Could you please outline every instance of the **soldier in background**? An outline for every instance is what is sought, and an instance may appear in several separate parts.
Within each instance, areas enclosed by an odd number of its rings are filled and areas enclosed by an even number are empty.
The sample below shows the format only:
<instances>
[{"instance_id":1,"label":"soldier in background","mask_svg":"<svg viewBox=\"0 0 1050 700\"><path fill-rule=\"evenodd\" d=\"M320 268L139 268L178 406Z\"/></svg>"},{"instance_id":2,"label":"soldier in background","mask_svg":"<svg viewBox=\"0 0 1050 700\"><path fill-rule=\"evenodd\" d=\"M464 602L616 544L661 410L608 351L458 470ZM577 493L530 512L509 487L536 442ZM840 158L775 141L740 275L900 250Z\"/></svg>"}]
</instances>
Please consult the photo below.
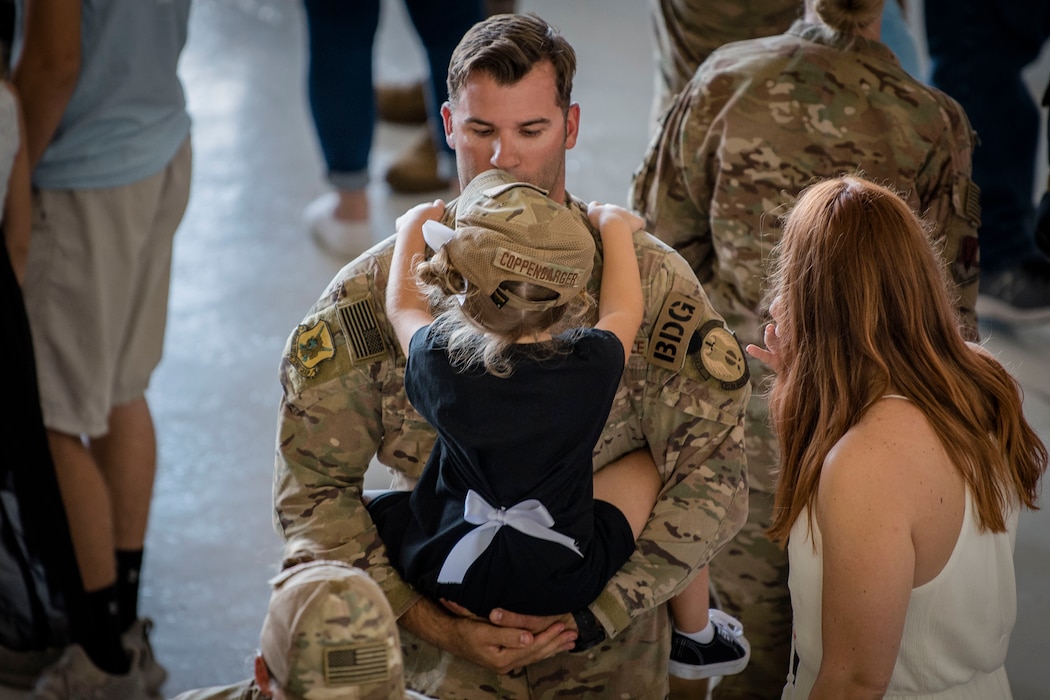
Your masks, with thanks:
<instances>
[{"instance_id":1,"label":"soldier in background","mask_svg":"<svg viewBox=\"0 0 1050 700\"><path fill-rule=\"evenodd\" d=\"M349 700L392 700L401 698L423 700L424 696L406 690L397 624L382 590L363 572L339 561L314 561L300 564L285 570L271 581L273 589L260 636L260 646L254 660L254 678L229 686L189 691L179 695L175 700L301 700L321 694L325 697Z\"/></svg>"},{"instance_id":2,"label":"soldier in background","mask_svg":"<svg viewBox=\"0 0 1050 700\"><path fill-rule=\"evenodd\" d=\"M647 219L650 232L677 249L689 261L716 308L747 344L760 342L766 310L761 305L771 249L779 238L779 216L805 186L815 180L857 170L906 194L908 204L928 220L956 290L958 311L967 339L977 339L976 317L978 193L970 178L974 134L961 107L954 100L907 75L889 49L878 40L883 1L807 0L805 16L782 35L732 44L714 51L673 103L634 180L630 204ZM724 678L712 692L715 698L778 698L788 669L791 627L786 555L764 537L770 522L777 443L769 430L764 385L770 371L754 361L750 371L755 391L748 409L747 439L750 485L750 522L710 566L710 576L723 610L740 619L753 649L750 664L741 674Z\"/></svg>"},{"instance_id":3,"label":"soldier in background","mask_svg":"<svg viewBox=\"0 0 1050 700\"><path fill-rule=\"evenodd\" d=\"M274 488L277 531L285 538L303 542L316 558L341 559L365 570L381 585L401 625L408 686L437 697L522 698L558 693L644 699L666 697L670 633L666 604L737 531L747 517L743 417L750 391L741 347L712 308L688 264L670 248L641 232L634 237L645 298L643 320L607 422L593 454L595 470L611 468L625 460L654 461L665 487L631 557L594 602L577 616L529 617L498 609L486 620L456 616L408 586L396 573L361 500L364 475L373 457L392 470L394 488L410 489L422 471L436 435L407 401L403 384L405 361L385 315L385 294L394 238L379 244L343 269L290 337L280 370L283 387ZM598 240L598 232L587 220L587 204L565 192L565 152L575 145L580 123L580 106L570 101L576 54L557 30L535 15L497 15L474 26L455 49L449 71L450 100L443 108L445 133L455 151L462 184L493 167L547 190L551 199L565 203ZM597 258L587 290L597 298L602 264ZM453 224L456 202L447 207L442 223ZM563 653L574 646L591 648L585 653Z\"/></svg>"},{"instance_id":4,"label":"soldier in background","mask_svg":"<svg viewBox=\"0 0 1050 700\"><path fill-rule=\"evenodd\" d=\"M652 114L654 124L680 90L688 83L697 69L714 50L727 43L784 33L799 16L803 4L797 0L650 0L655 60L654 92ZM905 70L915 77L919 76L918 51L904 17L904 0L893 0L885 3L882 21L882 40L895 52Z\"/></svg>"}]
</instances>

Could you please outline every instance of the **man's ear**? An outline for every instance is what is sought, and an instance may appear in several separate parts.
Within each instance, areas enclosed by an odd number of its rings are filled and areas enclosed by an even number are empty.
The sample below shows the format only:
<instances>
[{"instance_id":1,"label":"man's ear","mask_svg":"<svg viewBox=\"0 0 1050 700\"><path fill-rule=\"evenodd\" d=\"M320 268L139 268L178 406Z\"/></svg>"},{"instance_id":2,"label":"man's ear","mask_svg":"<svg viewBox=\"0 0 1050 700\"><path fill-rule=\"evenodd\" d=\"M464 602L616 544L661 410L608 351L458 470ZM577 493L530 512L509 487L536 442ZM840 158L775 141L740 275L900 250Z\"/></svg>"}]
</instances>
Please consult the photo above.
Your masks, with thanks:
<instances>
[{"instance_id":1,"label":"man's ear","mask_svg":"<svg viewBox=\"0 0 1050 700\"><path fill-rule=\"evenodd\" d=\"M565 146L566 150L570 150L576 145L578 134L580 119L580 107L578 103L572 103L569 108L566 115L566 137Z\"/></svg>"},{"instance_id":2,"label":"man's ear","mask_svg":"<svg viewBox=\"0 0 1050 700\"><path fill-rule=\"evenodd\" d=\"M265 662L260 653L257 653L254 662L254 675L256 684L262 693L269 697L271 694L271 685L269 673Z\"/></svg>"},{"instance_id":3,"label":"man's ear","mask_svg":"<svg viewBox=\"0 0 1050 700\"><path fill-rule=\"evenodd\" d=\"M449 101L442 103L441 114L446 142L450 148L455 149L455 136L453 132L452 119L452 109Z\"/></svg>"}]
</instances>

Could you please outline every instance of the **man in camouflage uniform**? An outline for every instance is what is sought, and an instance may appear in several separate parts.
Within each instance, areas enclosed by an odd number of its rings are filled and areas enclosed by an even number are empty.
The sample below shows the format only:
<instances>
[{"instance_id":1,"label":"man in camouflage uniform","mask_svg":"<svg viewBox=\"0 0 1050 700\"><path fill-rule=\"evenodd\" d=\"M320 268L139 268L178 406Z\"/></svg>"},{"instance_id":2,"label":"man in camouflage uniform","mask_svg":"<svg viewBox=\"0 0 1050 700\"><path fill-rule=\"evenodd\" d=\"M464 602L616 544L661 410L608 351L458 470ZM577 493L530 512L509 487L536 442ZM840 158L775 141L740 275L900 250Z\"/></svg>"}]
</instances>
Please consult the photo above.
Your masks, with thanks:
<instances>
[{"instance_id":1,"label":"man in camouflage uniform","mask_svg":"<svg viewBox=\"0 0 1050 700\"><path fill-rule=\"evenodd\" d=\"M911 79L878 38L876 22L860 36L839 33L810 12L780 36L737 43L714 51L672 105L632 184L631 205L645 217L652 233L677 249L689 261L715 306L746 343L761 344L766 311L762 303L769 256L779 237L779 219L803 188L817 179L855 171L900 190L907 202L929 222L958 295L958 308L967 338L976 339L977 228L979 221L977 190L969 178L974 135L962 109L950 98ZM779 698L788 666L791 617L786 555L764 537L771 513L777 445L769 430L764 392L770 370L753 360L750 377L755 390L748 409L747 439L750 485L750 521L710 566L711 583L724 610L741 620L753 650L750 664L741 674L725 677L713 691L714 698Z\"/></svg>"},{"instance_id":2,"label":"man in camouflage uniform","mask_svg":"<svg viewBox=\"0 0 1050 700\"><path fill-rule=\"evenodd\" d=\"M743 416L750 393L742 351L708 301L688 264L670 248L643 232L635 238L645 300L644 319L593 462L597 471L623 460L654 460L666 484L634 554L582 616L594 626L577 630L575 617L534 618L496 610L489 621L456 616L412 589L396 573L361 501L362 480L373 456L392 471L395 487L410 489L425 464L436 436L406 400L403 384L405 362L384 311L393 237L372 248L338 274L289 340L281 370L283 388L274 489L277 532L311 550L318 558L341 559L365 570L381 585L401 625L408 686L441 698L536 698L584 695L641 699L666 697L670 631L666 603L737 531L746 518L746 464L743 446ZM585 204L565 192L565 153L576 144L580 110L570 99L576 57L569 43L534 14L489 17L467 33L454 53L449 72L450 102L443 107L446 134L457 155L458 172L463 184L493 166L541 187L575 211L601 246L597 230L588 223ZM598 642L587 652L565 653L577 639ZM598 294L601 271L600 256L587 289ZM456 203L447 208L444 224L453 225ZM727 339L731 342L705 345L704 340Z\"/></svg>"},{"instance_id":3,"label":"man in camouflage uniform","mask_svg":"<svg viewBox=\"0 0 1050 700\"><path fill-rule=\"evenodd\" d=\"M423 696L405 689L403 665L396 621L382 590L363 572L340 561L312 561L290 567L272 580L273 590L260 637L260 649L255 659L255 678L234 685L190 691L177 696L176 700L303 700L310 697L339 698L343 700L426 700Z\"/></svg>"}]
</instances>

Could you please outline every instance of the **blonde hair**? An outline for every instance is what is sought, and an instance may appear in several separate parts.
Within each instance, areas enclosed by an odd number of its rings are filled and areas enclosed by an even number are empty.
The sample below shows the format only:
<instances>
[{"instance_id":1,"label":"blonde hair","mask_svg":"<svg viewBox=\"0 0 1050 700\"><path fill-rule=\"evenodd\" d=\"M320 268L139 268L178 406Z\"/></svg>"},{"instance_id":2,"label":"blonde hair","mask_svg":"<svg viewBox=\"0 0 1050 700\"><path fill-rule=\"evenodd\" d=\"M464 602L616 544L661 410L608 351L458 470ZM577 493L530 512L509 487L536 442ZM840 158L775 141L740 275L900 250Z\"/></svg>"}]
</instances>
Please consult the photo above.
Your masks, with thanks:
<instances>
[{"instance_id":1,"label":"blonde hair","mask_svg":"<svg viewBox=\"0 0 1050 700\"><path fill-rule=\"evenodd\" d=\"M944 273L920 221L900 197L885 188L852 175L823 181L806 188L785 220L771 279L770 298L777 297L781 367L770 391L770 415L780 443L781 458L770 537L782 546L804 507L812 516L822 464L835 443L859 420L870 403L892 386L923 411L974 498L980 528L996 532L1005 530L1005 513L1013 501L1035 510L1039 479L1047 466L1047 449L1023 417L1021 388L995 359L968 346L960 333Z\"/></svg>"},{"instance_id":2,"label":"blonde hair","mask_svg":"<svg viewBox=\"0 0 1050 700\"><path fill-rule=\"evenodd\" d=\"M582 325L582 321L593 305L593 301L584 289L573 301L541 311L499 307L475 286L468 284L449 259L443 248L431 258L419 263L416 268L416 276L421 292L428 300L435 316L433 331L445 341L452 366L467 369L480 366L495 376L506 377L513 373L511 351L521 339L534 338L545 332L556 334ZM523 281L509 280L500 285L526 301L545 301L558 297L557 293L547 287ZM529 358L541 360L566 352L566 348L557 342L547 343L531 343L526 346Z\"/></svg>"},{"instance_id":3,"label":"blonde hair","mask_svg":"<svg viewBox=\"0 0 1050 700\"><path fill-rule=\"evenodd\" d=\"M813 9L824 23L836 30L843 33L856 34L861 29L881 19L885 0L813 0Z\"/></svg>"}]
</instances>

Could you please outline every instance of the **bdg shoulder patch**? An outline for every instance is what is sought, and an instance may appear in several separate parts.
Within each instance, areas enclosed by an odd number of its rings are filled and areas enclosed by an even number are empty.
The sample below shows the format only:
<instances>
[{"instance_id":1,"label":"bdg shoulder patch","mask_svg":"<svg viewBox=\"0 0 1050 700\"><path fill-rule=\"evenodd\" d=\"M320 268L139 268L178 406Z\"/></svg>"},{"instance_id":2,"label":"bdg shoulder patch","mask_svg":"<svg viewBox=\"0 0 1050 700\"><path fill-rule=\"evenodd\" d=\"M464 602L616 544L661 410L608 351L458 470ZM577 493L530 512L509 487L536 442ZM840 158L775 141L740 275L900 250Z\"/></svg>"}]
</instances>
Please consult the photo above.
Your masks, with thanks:
<instances>
[{"instance_id":1,"label":"bdg shoulder patch","mask_svg":"<svg viewBox=\"0 0 1050 700\"><path fill-rule=\"evenodd\" d=\"M648 346L646 357L649 363L676 373L683 368L688 352L691 338L701 319L700 307L697 301L679 292L672 292L666 298L661 311L653 327Z\"/></svg>"}]
</instances>

